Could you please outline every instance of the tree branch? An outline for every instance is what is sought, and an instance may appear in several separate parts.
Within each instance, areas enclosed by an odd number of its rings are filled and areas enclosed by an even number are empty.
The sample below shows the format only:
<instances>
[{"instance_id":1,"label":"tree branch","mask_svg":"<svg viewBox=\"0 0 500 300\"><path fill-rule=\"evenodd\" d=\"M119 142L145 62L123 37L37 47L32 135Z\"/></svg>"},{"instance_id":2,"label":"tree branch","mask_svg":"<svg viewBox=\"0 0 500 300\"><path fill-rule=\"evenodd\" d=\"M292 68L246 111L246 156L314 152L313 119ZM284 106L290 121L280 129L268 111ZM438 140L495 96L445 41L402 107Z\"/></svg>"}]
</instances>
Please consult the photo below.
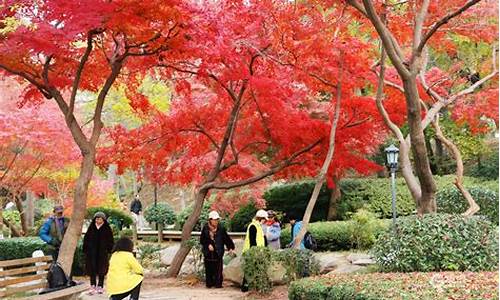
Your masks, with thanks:
<instances>
[{"instance_id":1,"label":"tree branch","mask_svg":"<svg viewBox=\"0 0 500 300\"><path fill-rule=\"evenodd\" d=\"M225 190L229 189L243 186L254 183L262 179L274 174L283 169L293 164L295 159L302 154L309 151L321 142L322 139L319 140L298 151L293 154L287 159L280 163L272 167L267 171L244 180L233 182L222 182L218 183L212 182L206 184L202 187L207 188L221 189Z\"/></svg>"},{"instance_id":2,"label":"tree branch","mask_svg":"<svg viewBox=\"0 0 500 300\"><path fill-rule=\"evenodd\" d=\"M415 51L416 54L420 54L427 42L434 34L438 29L447 23L453 18L461 14L474 5L481 1L482 0L470 0L460 8L454 12L451 13L447 15L433 25L431 29L426 33L418 45L418 46Z\"/></svg>"}]
</instances>

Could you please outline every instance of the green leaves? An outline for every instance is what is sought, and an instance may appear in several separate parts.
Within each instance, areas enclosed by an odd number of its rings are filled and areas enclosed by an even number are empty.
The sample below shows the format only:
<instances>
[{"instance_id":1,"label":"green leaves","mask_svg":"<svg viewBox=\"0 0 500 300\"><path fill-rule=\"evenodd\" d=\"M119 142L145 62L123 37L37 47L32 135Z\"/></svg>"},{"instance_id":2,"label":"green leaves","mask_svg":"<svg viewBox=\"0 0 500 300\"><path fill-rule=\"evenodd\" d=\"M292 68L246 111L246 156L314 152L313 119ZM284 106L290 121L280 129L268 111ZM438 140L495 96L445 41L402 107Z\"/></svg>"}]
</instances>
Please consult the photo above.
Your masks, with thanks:
<instances>
[{"instance_id":1,"label":"green leaves","mask_svg":"<svg viewBox=\"0 0 500 300\"><path fill-rule=\"evenodd\" d=\"M413 216L398 219L396 236L392 229L379 237L372 250L375 258L381 269L389 272L442 271L450 270L469 271L495 270L498 266L498 228L481 217L472 217L466 218L458 215L438 214L433 214L420 217Z\"/></svg>"},{"instance_id":2,"label":"green leaves","mask_svg":"<svg viewBox=\"0 0 500 300\"><path fill-rule=\"evenodd\" d=\"M154 223L166 225L170 225L175 223L176 217L174 212L172 208L166 203L158 203L155 205L153 204L146 208L144 215L145 219L150 223Z\"/></svg>"},{"instance_id":3,"label":"green leaves","mask_svg":"<svg viewBox=\"0 0 500 300\"><path fill-rule=\"evenodd\" d=\"M474 187L467 190L471 195L479 206L481 210L476 214L487 217L489 221L498 225L499 215L499 204L498 193L494 191L481 187ZM439 213L447 213L460 214L467 210L468 206L468 202L463 196L458 189L454 187L450 187L439 192L436 198Z\"/></svg>"},{"instance_id":4,"label":"green leaves","mask_svg":"<svg viewBox=\"0 0 500 300\"><path fill-rule=\"evenodd\" d=\"M91 207L87 209L86 219L92 219L95 213L100 211L105 213L106 214L108 223L117 227L121 224L123 226L130 226L133 222L132 218L121 210L107 207Z\"/></svg>"}]
</instances>

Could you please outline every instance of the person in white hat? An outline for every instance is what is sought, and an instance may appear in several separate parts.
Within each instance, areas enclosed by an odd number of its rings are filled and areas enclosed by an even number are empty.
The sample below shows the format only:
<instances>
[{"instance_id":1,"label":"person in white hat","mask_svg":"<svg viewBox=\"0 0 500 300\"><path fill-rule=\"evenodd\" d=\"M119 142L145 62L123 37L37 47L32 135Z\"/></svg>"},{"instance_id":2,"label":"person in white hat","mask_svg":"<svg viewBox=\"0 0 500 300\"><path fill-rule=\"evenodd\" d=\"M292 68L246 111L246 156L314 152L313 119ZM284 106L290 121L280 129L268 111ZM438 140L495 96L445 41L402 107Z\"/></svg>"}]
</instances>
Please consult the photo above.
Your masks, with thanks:
<instances>
[{"instance_id":1,"label":"person in white hat","mask_svg":"<svg viewBox=\"0 0 500 300\"><path fill-rule=\"evenodd\" d=\"M227 233L226 229L219 223L220 217L217 211L211 211L209 214L209 219L202 229L200 237L200 242L202 246L202 250L204 257L204 261L206 276L206 284L207 288L215 287L216 288L222 288L223 278L223 258L225 250L223 246L226 246L230 254L234 254L235 245Z\"/></svg>"},{"instance_id":2,"label":"person in white hat","mask_svg":"<svg viewBox=\"0 0 500 300\"><path fill-rule=\"evenodd\" d=\"M255 216L251 223L248 225L244 245L242 253L248 251L252 247L266 247L267 243L263 228L264 223L268 220L268 213L264 210L261 209L257 211ZM248 285L246 279L247 278L243 278L243 282L240 289L244 292L248 291Z\"/></svg>"}]
</instances>

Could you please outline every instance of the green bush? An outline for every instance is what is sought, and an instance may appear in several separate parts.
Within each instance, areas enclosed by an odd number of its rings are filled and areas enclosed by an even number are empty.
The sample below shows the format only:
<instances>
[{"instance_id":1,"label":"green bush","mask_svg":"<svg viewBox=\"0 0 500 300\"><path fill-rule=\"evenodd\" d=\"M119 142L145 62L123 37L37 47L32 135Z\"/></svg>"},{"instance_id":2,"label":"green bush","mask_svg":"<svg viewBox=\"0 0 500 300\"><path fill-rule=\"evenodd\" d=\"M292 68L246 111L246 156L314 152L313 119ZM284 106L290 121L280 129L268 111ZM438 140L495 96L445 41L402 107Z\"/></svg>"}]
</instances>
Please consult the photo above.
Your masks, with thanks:
<instances>
[{"instance_id":1,"label":"green bush","mask_svg":"<svg viewBox=\"0 0 500 300\"><path fill-rule=\"evenodd\" d=\"M0 261L5 260L19 259L24 258L28 258L32 257L32 253L36 250L41 250L47 255L49 255L49 250L47 244L39 238L35 237L20 237L16 238L12 238L0 240ZM83 251L83 245L81 241L80 241L77 246L74 258L72 272L73 275L79 276L84 274L85 270L84 266L85 262Z\"/></svg>"},{"instance_id":2,"label":"green bush","mask_svg":"<svg viewBox=\"0 0 500 300\"><path fill-rule=\"evenodd\" d=\"M320 269L318 261L314 257L312 251L308 250L301 250L292 248L288 248L281 251L275 252L275 259L283 264L286 270L286 280L288 283L298 279L315 275L318 275Z\"/></svg>"},{"instance_id":3,"label":"green bush","mask_svg":"<svg viewBox=\"0 0 500 300\"><path fill-rule=\"evenodd\" d=\"M155 205L153 204L147 207L144 213L144 217L148 223L153 223L160 224L164 226L174 224L176 219L176 215L170 205L166 203L158 203Z\"/></svg>"},{"instance_id":4,"label":"green bush","mask_svg":"<svg viewBox=\"0 0 500 300\"><path fill-rule=\"evenodd\" d=\"M133 224L133 220L128 214L121 210L112 208L104 207L91 207L87 209L86 219L93 219L94 214L99 211L106 213L108 223L115 226L120 229L124 226L129 226Z\"/></svg>"},{"instance_id":5,"label":"green bush","mask_svg":"<svg viewBox=\"0 0 500 300\"><path fill-rule=\"evenodd\" d=\"M257 291L261 293L266 293L270 291L272 287L272 283L270 279L267 271L269 267L273 260L272 257L272 250L267 247L252 247L248 250L242 254L242 269L250 290Z\"/></svg>"},{"instance_id":6,"label":"green bush","mask_svg":"<svg viewBox=\"0 0 500 300\"><path fill-rule=\"evenodd\" d=\"M246 232L248 224L249 224L255 215L257 211L257 209L253 201L250 201L248 204L240 208L233 216L230 220L229 223L229 227L231 231L236 232Z\"/></svg>"},{"instance_id":7,"label":"green bush","mask_svg":"<svg viewBox=\"0 0 500 300\"><path fill-rule=\"evenodd\" d=\"M355 214L352 220L344 221L321 222L309 223L308 230L316 240L318 245L318 251L334 251L354 249L365 249L370 248L376 239L389 225L389 220L380 220L376 219L374 214L362 210ZM286 245L291 242L290 226L282 230L281 239L281 244Z\"/></svg>"},{"instance_id":8,"label":"green bush","mask_svg":"<svg viewBox=\"0 0 500 300\"><path fill-rule=\"evenodd\" d=\"M489 221L498 225L499 219L499 204L498 193L490 190L479 187L475 187L468 189L468 190L471 195L479 206L480 209L477 215L482 215L487 217ZM439 213L459 214L465 212L469 207L466 199L456 187L451 187L446 189L439 191L436 198Z\"/></svg>"},{"instance_id":9,"label":"green bush","mask_svg":"<svg viewBox=\"0 0 500 300\"><path fill-rule=\"evenodd\" d=\"M498 146L496 146L495 149L480 159L477 164L472 167L466 169L465 171L466 175L475 177L487 180L498 180L499 176L499 157Z\"/></svg>"},{"instance_id":10,"label":"green bush","mask_svg":"<svg viewBox=\"0 0 500 300\"><path fill-rule=\"evenodd\" d=\"M264 193L263 197L266 201L267 208L272 210L285 212L286 213L292 213L301 217L304 214L307 204L312 194L315 183L314 181L302 181L300 182L285 184L273 187ZM331 192L324 184L321 190L311 217L311 222L326 220L328 212L329 202Z\"/></svg>"},{"instance_id":11,"label":"green bush","mask_svg":"<svg viewBox=\"0 0 500 300\"><path fill-rule=\"evenodd\" d=\"M420 271L424 272L437 271L470 271L493 270L498 269L498 227L481 217L463 217L458 215L440 214L429 214L422 217L412 216L398 219L396 235L393 230L389 230L378 238L372 250L377 263L383 271L409 272Z\"/></svg>"},{"instance_id":12,"label":"green bush","mask_svg":"<svg viewBox=\"0 0 500 300\"><path fill-rule=\"evenodd\" d=\"M290 284L288 292L288 300L331 300L335 299L356 300L373 300L377 299L397 300L401 299L412 300L431 299L436 300L459 299L498 299L498 281L496 272L453 272L433 273L428 272L424 273L380 273L358 274L344 274L326 275L321 277L301 279Z\"/></svg>"}]
</instances>

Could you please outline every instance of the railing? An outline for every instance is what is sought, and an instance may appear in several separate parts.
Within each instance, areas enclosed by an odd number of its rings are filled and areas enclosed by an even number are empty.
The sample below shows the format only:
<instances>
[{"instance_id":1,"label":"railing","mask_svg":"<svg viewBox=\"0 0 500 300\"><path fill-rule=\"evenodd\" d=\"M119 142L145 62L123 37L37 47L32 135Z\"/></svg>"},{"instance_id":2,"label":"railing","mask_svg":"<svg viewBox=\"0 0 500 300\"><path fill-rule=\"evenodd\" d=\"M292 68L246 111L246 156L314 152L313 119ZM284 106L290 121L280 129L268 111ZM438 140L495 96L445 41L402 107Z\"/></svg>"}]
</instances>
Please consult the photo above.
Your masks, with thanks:
<instances>
[{"instance_id":1,"label":"railing","mask_svg":"<svg viewBox=\"0 0 500 300\"><path fill-rule=\"evenodd\" d=\"M181 241L181 237L182 233L181 231L167 230L163 230L163 239L169 241ZM142 239L145 237L157 237L159 231L155 230L138 230L137 233L137 237L138 239ZM228 234L231 238L236 239L244 239L245 235L246 235L245 232L228 232ZM191 233L193 237L199 237L201 233L202 232L196 231L194 231ZM83 234L85 233L85 229L82 233Z\"/></svg>"}]
</instances>

